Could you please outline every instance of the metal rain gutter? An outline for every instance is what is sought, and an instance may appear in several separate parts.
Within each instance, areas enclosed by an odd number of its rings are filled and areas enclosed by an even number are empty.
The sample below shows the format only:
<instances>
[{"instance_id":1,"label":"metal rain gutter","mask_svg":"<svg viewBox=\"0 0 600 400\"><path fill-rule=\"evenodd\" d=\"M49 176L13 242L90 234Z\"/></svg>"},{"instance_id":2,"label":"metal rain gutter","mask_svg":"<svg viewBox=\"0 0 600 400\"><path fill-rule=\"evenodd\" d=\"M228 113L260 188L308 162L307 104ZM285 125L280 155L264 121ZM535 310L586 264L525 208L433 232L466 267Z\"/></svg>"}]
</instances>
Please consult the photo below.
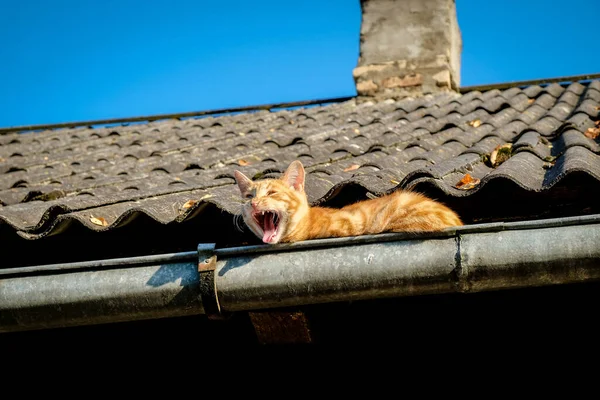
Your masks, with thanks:
<instances>
[{"instance_id":1,"label":"metal rain gutter","mask_svg":"<svg viewBox=\"0 0 600 400\"><path fill-rule=\"evenodd\" d=\"M0 332L198 314L214 314L320 303L442 293L463 293L600 280L600 215L535 221L473 225L431 234L414 234L396 233L348 238L316 240L284 245L214 249L214 245L200 245L198 251L164 255L57 265L0 269Z\"/></svg>"}]
</instances>

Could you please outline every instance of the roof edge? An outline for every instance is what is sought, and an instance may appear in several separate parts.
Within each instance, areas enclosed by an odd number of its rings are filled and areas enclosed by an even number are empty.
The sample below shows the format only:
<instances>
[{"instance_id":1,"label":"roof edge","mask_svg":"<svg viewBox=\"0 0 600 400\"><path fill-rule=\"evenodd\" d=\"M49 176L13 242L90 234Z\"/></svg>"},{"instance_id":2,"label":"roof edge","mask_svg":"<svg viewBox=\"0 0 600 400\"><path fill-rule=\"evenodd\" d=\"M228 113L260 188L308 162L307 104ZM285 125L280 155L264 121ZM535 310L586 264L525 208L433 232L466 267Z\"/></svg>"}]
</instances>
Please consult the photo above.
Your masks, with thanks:
<instances>
[{"instance_id":1,"label":"roof edge","mask_svg":"<svg viewBox=\"0 0 600 400\"><path fill-rule=\"evenodd\" d=\"M172 113L120 118L80 121L50 124L42 124L26 125L0 128L0 135L10 133L20 133L32 131L47 130L63 128L72 128L99 125L124 124L135 122L150 122L160 120L190 118L218 114L240 112L246 112L266 110L270 110L278 108L286 108L344 102L354 98L354 96L347 96L324 99L320 99L281 103L276 103L238 107L176 113Z\"/></svg>"},{"instance_id":2,"label":"roof edge","mask_svg":"<svg viewBox=\"0 0 600 400\"><path fill-rule=\"evenodd\" d=\"M496 89L505 89L513 87L518 87L534 85L538 85L556 83L568 83L591 80L600 78L600 73L595 73L593 74L588 74L568 76L541 79L505 82L501 83L466 86L460 88L459 90L461 94L473 91L484 91Z\"/></svg>"}]
</instances>

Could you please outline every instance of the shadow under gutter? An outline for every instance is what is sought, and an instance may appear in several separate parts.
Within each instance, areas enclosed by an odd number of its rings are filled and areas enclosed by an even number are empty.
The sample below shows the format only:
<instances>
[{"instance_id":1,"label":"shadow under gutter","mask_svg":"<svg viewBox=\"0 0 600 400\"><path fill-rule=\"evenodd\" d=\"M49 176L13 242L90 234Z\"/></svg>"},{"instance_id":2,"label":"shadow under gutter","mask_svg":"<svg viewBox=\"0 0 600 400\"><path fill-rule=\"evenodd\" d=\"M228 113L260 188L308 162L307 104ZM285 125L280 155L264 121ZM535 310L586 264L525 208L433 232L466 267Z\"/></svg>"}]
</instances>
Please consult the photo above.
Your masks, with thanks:
<instances>
[{"instance_id":1,"label":"shadow under gutter","mask_svg":"<svg viewBox=\"0 0 600 400\"><path fill-rule=\"evenodd\" d=\"M211 314L342 301L361 300L428 294L463 293L600 280L600 215L535 221L471 225L433 234L413 234L395 233L349 238L326 239L279 245L215 249L213 245L200 245L197 252L193 252L56 265L0 269L0 332L14 331L199 314Z\"/></svg>"}]
</instances>

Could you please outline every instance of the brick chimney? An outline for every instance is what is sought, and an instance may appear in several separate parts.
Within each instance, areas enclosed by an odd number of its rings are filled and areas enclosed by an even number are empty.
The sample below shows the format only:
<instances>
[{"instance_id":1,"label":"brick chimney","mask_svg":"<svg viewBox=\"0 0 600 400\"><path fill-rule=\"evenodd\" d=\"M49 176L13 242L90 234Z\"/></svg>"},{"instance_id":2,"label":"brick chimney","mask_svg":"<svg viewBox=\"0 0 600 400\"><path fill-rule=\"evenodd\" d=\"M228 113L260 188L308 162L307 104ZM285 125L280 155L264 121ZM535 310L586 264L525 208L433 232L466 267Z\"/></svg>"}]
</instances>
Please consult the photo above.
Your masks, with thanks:
<instances>
[{"instance_id":1,"label":"brick chimney","mask_svg":"<svg viewBox=\"0 0 600 400\"><path fill-rule=\"evenodd\" d=\"M362 20L360 38L360 55L357 68L353 71L359 100L398 98L447 91L457 91L460 83L460 55L462 48L461 34L457 23L455 0L361 0L362 12Z\"/></svg>"}]
</instances>

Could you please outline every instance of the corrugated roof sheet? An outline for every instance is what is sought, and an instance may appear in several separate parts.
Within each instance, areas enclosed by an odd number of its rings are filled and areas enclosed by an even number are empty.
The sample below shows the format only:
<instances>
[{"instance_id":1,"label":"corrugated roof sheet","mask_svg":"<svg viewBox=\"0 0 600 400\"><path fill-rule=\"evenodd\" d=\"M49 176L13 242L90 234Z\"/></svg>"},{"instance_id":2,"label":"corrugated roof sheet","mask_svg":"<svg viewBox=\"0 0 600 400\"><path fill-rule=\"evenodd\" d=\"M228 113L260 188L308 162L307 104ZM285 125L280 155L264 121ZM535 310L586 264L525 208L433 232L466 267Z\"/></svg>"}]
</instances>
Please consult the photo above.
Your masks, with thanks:
<instances>
[{"instance_id":1,"label":"corrugated roof sheet","mask_svg":"<svg viewBox=\"0 0 600 400\"><path fill-rule=\"evenodd\" d=\"M381 194L399 187L411 188L424 183L434 185L451 197L468 196L496 179L509 180L529 191L541 192L549 189L568 174L580 172L600 181L600 138L593 139L589 132L597 128L600 110L600 80L582 84L537 86L461 94L449 93L371 104L356 104L354 100L329 105L288 110L251 112L213 117L164 120L143 124L95 128L85 127L26 133L11 133L0 136L0 224L7 224L24 238L33 239L60 232L74 220L93 230L108 230L128 223L141 212L161 223L178 222L201 215L204 203L212 203L226 212L238 213L241 198L232 178L235 168L254 178L278 176L292 160L301 159L308 172L306 190L312 203L324 202L348 184L359 184L375 194ZM505 143L513 143L513 156L494 169L485 159L496 147ZM482 181L471 190L460 190L454 186L467 173Z\"/></svg>"}]
</instances>

